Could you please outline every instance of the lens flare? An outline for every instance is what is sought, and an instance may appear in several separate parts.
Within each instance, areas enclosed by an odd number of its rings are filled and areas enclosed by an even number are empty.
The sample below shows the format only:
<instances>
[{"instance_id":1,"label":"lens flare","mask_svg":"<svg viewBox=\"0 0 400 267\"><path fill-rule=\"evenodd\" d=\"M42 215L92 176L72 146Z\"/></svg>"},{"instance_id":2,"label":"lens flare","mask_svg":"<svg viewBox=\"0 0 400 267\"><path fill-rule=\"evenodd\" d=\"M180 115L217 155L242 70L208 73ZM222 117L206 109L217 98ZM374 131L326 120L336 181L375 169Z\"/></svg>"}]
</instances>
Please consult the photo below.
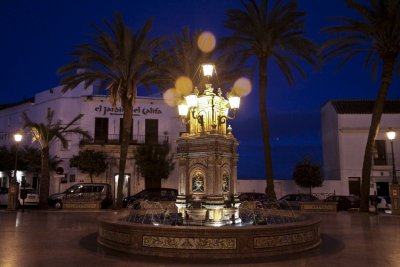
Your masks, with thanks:
<instances>
[{"instance_id":1,"label":"lens flare","mask_svg":"<svg viewBox=\"0 0 400 267\"><path fill-rule=\"evenodd\" d=\"M175 89L176 89L178 94L183 95L187 95L191 93L193 89L193 83L189 77L185 76L182 76L178 78L175 83Z\"/></svg>"},{"instance_id":2,"label":"lens flare","mask_svg":"<svg viewBox=\"0 0 400 267\"><path fill-rule=\"evenodd\" d=\"M181 98L181 96L177 91L175 88L170 88L163 93L163 97L164 101L168 106L172 107L176 107L178 104Z\"/></svg>"},{"instance_id":3,"label":"lens flare","mask_svg":"<svg viewBox=\"0 0 400 267\"><path fill-rule=\"evenodd\" d=\"M246 96L250 93L252 89L252 85L250 80L246 78L242 77L235 81L234 86L233 84L232 92L238 96L243 97L241 96Z\"/></svg>"},{"instance_id":4,"label":"lens flare","mask_svg":"<svg viewBox=\"0 0 400 267\"><path fill-rule=\"evenodd\" d=\"M199 36L198 40L197 41L198 48L203 52L206 53L213 51L216 45L216 39L213 33L209 32L205 31L207 32L202 32Z\"/></svg>"}]
</instances>

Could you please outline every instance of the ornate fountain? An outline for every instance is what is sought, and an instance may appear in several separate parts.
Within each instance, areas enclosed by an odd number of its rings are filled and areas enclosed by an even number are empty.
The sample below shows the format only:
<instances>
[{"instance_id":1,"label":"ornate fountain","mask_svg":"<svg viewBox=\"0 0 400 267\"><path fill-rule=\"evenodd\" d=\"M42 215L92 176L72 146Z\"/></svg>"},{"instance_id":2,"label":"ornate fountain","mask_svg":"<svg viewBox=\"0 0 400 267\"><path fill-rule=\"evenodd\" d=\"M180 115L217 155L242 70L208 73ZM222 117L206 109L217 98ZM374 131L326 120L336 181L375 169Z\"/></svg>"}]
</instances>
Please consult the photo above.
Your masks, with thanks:
<instances>
[{"instance_id":1,"label":"ornate fountain","mask_svg":"<svg viewBox=\"0 0 400 267\"><path fill-rule=\"evenodd\" d=\"M188 131L177 140L177 156L179 177L178 187L179 195L174 203L149 202L141 203L141 209L124 211L112 217L105 217L99 220L99 229L98 242L105 247L134 254L183 258L257 258L303 251L319 246L320 242L320 225L319 221L289 210L280 210L274 201L260 206L253 203L240 203L237 194L237 182L238 142L232 134L232 128L226 124L228 119L233 119L240 105L240 98L232 93L223 98L221 89L215 90L209 82L201 93L196 87L192 94L186 96L178 108L183 123L187 124ZM211 77L214 71L211 65L204 65L203 70L204 76ZM229 115L230 110L234 115Z\"/></svg>"},{"instance_id":2,"label":"ornate fountain","mask_svg":"<svg viewBox=\"0 0 400 267\"><path fill-rule=\"evenodd\" d=\"M222 94L222 89L215 91L211 83L206 83L202 94L196 87L191 95L186 95L178 107L179 114L182 118L182 122L188 125L188 132L182 135L177 141L177 157L179 172L179 179L178 190L180 195L177 201L177 205L184 221L196 223L200 221L210 226L220 226L235 223L241 223L237 210L240 204L235 197L236 193L237 169L238 156L237 152L238 142L232 134L232 128L226 125L227 119L233 119L240 104L240 97L229 92L226 99ZM206 64L201 67L204 76L210 79L215 70L212 64ZM233 117L229 116L230 109L233 111Z\"/></svg>"}]
</instances>

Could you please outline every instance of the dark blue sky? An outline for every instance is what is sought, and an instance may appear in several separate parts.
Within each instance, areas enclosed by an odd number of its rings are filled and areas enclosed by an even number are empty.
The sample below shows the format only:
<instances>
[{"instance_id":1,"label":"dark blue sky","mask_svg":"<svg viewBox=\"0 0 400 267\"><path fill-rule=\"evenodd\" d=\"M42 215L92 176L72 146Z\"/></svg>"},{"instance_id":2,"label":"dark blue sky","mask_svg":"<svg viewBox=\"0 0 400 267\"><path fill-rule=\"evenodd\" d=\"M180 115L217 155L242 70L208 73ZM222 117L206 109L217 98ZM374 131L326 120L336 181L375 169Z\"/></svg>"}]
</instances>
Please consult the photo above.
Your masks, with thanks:
<instances>
[{"instance_id":1,"label":"dark blue sky","mask_svg":"<svg viewBox=\"0 0 400 267\"><path fill-rule=\"evenodd\" d=\"M57 69L71 60L68 54L75 46L88 40L87 34L93 33L92 24L103 26L102 19L112 20L115 11L120 11L126 23L135 29L142 26L146 19L154 16L153 35L166 35L179 31L185 26L195 29L212 31L218 38L226 33L223 28L223 22L226 18L225 10L242 6L237 0L150 0L140 1L62 0L58 1L50 0L33 1L29 0L0 0L0 56L1 103L15 102L58 85L59 78L56 74ZM316 162L322 163L321 131L320 126L320 106L331 99L374 98L378 88L378 83L373 81L369 71L363 67L362 58L358 58L336 73L336 62L327 63L318 72L304 65L309 77L306 81L298 77L294 86L289 87L286 81L276 68L271 67L267 102L271 127L271 141L273 148L274 173L276 178L290 178L296 163L307 155ZM264 174L260 124L258 110L257 90L253 87L253 92L242 100L242 104L236 120L232 122L234 133L240 143L239 178L263 178ZM329 24L328 16L347 16L354 13L345 8L344 0L299 0L300 9L307 12L307 35L320 43L326 38L320 33L321 28ZM399 84L397 81L392 87L389 94L391 98L400 98Z\"/></svg>"}]
</instances>

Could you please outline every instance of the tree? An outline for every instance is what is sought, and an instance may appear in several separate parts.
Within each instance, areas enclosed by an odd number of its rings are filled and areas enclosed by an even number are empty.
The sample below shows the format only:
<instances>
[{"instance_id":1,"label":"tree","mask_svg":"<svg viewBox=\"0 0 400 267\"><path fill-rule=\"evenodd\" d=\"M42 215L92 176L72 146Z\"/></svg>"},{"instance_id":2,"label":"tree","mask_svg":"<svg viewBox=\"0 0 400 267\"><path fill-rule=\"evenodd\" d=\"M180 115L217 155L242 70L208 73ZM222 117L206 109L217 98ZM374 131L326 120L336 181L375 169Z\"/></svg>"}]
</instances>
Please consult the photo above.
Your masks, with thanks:
<instances>
[{"instance_id":1,"label":"tree","mask_svg":"<svg viewBox=\"0 0 400 267\"><path fill-rule=\"evenodd\" d=\"M78 155L74 155L70 160L70 167L77 167L81 172L90 174L89 175L91 180L91 183L93 183L93 175L97 176L106 171L107 167L107 163L106 163L104 155L102 152L98 152L91 150L83 150L85 151L80 151Z\"/></svg>"},{"instance_id":2,"label":"tree","mask_svg":"<svg viewBox=\"0 0 400 267\"><path fill-rule=\"evenodd\" d=\"M13 174L15 166L15 151L16 147L15 145L10 148L9 150L6 146L1 146L0 149L0 170L6 173L9 178L9 179L10 184L13 177L14 177Z\"/></svg>"},{"instance_id":3,"label":"tree","mask_svg":"<svg viewBox=\"0 0 400 267\"><path fill-rule=\"evenodd\" d=\"M259 107L261 119L263 144L264 150L264 161L267 185L266 192L269 197L276 198L274 188L271 150L268 117L266 105L268 82L268 76L269 64L271 61L275 63L283 74L290 85L294 83L294 68L302 77L306 77L306 73L297 61L301 59L313 66L317 66L317 44L311 40L305 37L304 29L305 25L304 21L305 13L298 10L297 1L293 0L286 1L281 0L277 0L269 7L269 0L260 0L259 4L254 0L242 1L244 10L232 9L227 11L227 19L224 24L227 29L232 31L231 35L222 39L223 47L227 49L230 54L238 56L243 63L252 58L256 58L258 66L258 89Z\"/></svg>"},{"instance_id":4,"label":"tree","mask_svg":"<svg viewBox=\"0 0 400 267\"><path fill-rule=\"evenodd\" d=\"M136 151L134 153L134 157L137 165L141 174L145 179L145 188L161 188L161 179L167 179L170 173L174 168L175 164L173 161L173 155L169 156L170 146L166 144L143 144L145 145L138 146Z\"/></svg>"},{"instance_id":5,"label":"tree","mask_svg":"<svg viewBox=\"0 0 400 267\"><path fill-rule=\"evenodd\" d=\"M200 50L198 46L197 41L201 33L200 31L196 31L192 32L187 26L179 34L175 33L167 41L163 49L159 50L157 54L159 60L157 84L162 88L166 89L175 87L177 79L180 77L185 76L191 79L192 85L196 86L201 90L205 88L205 83L211 83L206 77L199 75L199 67L205 63L213 63L218 71L218 77L213 77L218 85L222 87L228 86L232 86L232 83L242 75L248 74L248 69L241 66L230 57L218 52L214 50L207 53ZM182 94L181 88L176 88ZM186 88L186 90L193 90L193 88Z\"/></svg>"},{"instance_id":6,"label":"tree","mask_svg":"<svg viewBox=\"0 0 400 267\"><path fill-rule=\"evenodd\" d=\"M153 54L159 43L158 38L149 38L148 35L152 25L152 19L148 20L141 29L136 32L131 31L129 27L125 25L120 14L116 12L114 24L104 21L108 31L97 28L97 34L92 34L92 43L81 44L71 55L76 58L70 63L60 68L58 73L64 76L61 81L64 86L64 91L76 88L79 84L84 82L86 88L95 82L100 82L101 88L105 88L109 91L111 103L114 105L118 102L120 102L124 111L123 116L123 124L121 136L119 167L119 175L116 206L119 210L122 206L122 195L125 173L125 169L129 143L132 129L132 122L133 108L138 86L148 86L152 83L156 76L155 68L156 64L153 60ZM78 73L77 70L83 70Z\"/></svg>"},{"instance_id":7,"label":"tree","mask_svg":"<svg viewBox=\"0 0 400 267\"><path fill-rule=\"evenodd\" d=\"M41 166L41 154L40 150L34 147L26 146L17 150L16 145L12 145L9 150L6 146L0 146L0 170L6 172L11 182L15 166L15 153L18 152L17 162L17 166L18 170L26 171L32 173L39 173ZM55 170L55 168L62 160L57 159L57 157L51 157L49 161L50 161L50 169Z\"/></svg>"},{"instance_id":8,"label":"tree","mask_svg":"<svg viewBox=\"0 0 400 267\"><path fill-rule=\"evenodd\" d=\"M303 187L309 188L310 192L309 190L310 196L312 192L311 193L312 188L321 186L323 181L322 178L320 165L314 164L307 158L306 158L302 161L297 163L295 169L293 173L293 178L298 186Z\"/></svg>"},{"instance_id":9,"label":"tree","mask_svg":"<svg viewBox=\"0 0 400 267\"><path fill-rule=\"evenodd\" d=\"M66 136L70 134L79 134L91 140L91 136L85 131L75 125L75 123L83 117L83 114L79 114L68 123L64 124L59 120L53 123L54 111L48 108L45 122L33 122L24 111L22 117L24 121L24 128L28 128L32 134L34 142L39 142L41 153L41 169L40 186L39 205L41 209L48 209L48 201L50 181L50 167L49 162L50 158L49 151L50 147L57 141L61 142L64 148L67 147L68 143Z\"/></svg>"},{"instance_id":10,"label":"tree","mask_svg":"<svg viewBox=\"0 0 400 267\"><path fill-rule=\"evenodd\" d=\"M323 30L331 35L331 39L326 42L322 47L323 57L327 59L342 58L339 67L341 67L351 59L360 54L365 54L365 66L370 66L374 76L378 74L378 68L381 66L380 84L373 108L371 121L364 156L362 171L362 180L360 206L360 210L364 212L369 212L369 202L371 167L375 138L377 135L386 97L392 81L395 68L399 68L400 36L400 1L394 0L370 0L368 4L361 4L351 0L347 0L347 6L357 12L359 16L356 18L336 17L337 25L327 27Z\"/></svg>"},{"instance_id":11,"label":"tree","mask_svg":"<svg viewBox=\"0 0 400 267\"><path fill-rule=\"evenodd\" d=\"M21 150L20 156L17 158L21 161L19 162L18 163L18 168L32 173L38 173L40 172L41 164L41 153L39 149L34 147L26 146L24 146ZM50 159L50 162L54 160Z\"/></svg>"}]
</instances>

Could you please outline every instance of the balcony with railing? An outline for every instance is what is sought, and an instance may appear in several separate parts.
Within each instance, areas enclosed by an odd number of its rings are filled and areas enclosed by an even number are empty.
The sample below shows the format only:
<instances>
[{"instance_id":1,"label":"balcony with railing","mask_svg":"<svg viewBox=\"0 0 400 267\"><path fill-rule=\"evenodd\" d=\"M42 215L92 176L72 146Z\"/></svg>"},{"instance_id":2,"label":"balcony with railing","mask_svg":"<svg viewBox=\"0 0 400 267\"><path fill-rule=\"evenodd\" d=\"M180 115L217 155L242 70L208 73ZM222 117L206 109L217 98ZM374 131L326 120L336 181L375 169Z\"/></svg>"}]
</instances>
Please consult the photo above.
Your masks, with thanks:
<instances>
[{"instance_id":1,"label":"balcony with railing","mask_svg":"<svg viewBox=\"0 0 400 267\"><path fill-rule=\"evenodd\" d=\"M373 166L392 166L393 162L392 156L390 153L386 153L384 154L374 154L373 157L372 162Z\"/></svg>"},{"instance_id":2,"label":"balcony with railing","mask_svg":"<svg viewBox=\"0 0 400 267\"><path fill-rule=\"evenodd\" d=\"M133 135L130 139L129 144L133 145L150 144L169 144L170 140L168 135L155 135L150 134L146 135ZM97 144L106 145L118 145L121 143L121 139L119 134L109 134L106 136L95 136L95 138L91 140L86 139L82 139L80 142L81 145Z\"/></svg>"}]
</instances>

